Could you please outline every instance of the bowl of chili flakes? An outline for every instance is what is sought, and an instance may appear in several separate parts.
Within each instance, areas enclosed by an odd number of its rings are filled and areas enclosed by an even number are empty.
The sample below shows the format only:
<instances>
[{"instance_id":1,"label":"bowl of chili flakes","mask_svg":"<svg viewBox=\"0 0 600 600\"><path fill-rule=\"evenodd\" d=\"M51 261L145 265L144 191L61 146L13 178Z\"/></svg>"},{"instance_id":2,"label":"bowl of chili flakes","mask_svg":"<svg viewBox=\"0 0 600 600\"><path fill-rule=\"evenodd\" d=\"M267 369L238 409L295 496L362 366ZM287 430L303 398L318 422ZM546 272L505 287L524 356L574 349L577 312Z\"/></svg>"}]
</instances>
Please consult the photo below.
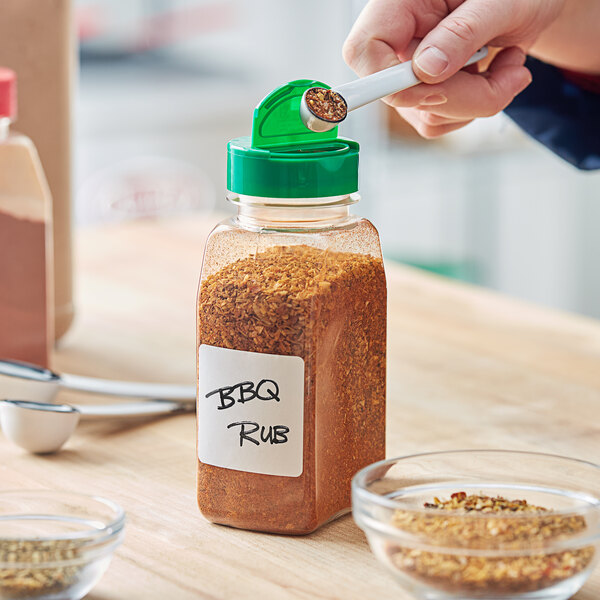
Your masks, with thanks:
<instances>
[{"instance_id":1,"label":"bowl of chili flakes","mask_svg":"<svg viewBox=\"0 0 600 600\"><path fill-rule=\"evenodd\" d=\"M565 600L572 597L584 584L598 562L600 533L600 466L584 461L546 454L497 450L465 450L419 454L382 461L366 467L355 476L352 487L354 519L366 535L372 551L403 587L423 600L470 599L518 600Z\"/></svg>"}]
</instances>

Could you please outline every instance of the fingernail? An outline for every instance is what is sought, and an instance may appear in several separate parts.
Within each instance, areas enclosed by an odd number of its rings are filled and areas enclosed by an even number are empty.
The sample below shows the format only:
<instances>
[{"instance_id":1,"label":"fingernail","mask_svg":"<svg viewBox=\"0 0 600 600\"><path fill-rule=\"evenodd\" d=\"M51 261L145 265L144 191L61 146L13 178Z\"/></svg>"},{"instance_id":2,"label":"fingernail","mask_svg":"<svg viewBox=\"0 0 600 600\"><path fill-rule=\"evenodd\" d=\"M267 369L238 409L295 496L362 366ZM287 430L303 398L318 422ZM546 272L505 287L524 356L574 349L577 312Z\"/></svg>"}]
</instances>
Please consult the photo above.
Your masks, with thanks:
<instances>
[{"instance_id":1,"label":"fingernail","mask_svg":"<svg viewBox=\"0 0 600 600\"><path fill-rule=\"evenodd\" d=\"M439 49L433 46L429 46L420 52L414 60L418 68L425 73L431 76L438 76L442 74L449 64L449 60L446 54Z\"/></svg>"},{"instance_id":2,"label":"fingernail","mask_svg":"<svg viewBox=\"0 0 600 600\"><path fill-rule=\"evenodd\" d=\"M526 68L524 67L520 69L520 83L519 87L521 91L527 87L532 81L532 76L531 72Z\"/></svg>"},{"instance_id":3,"label":"fingernail","mask_svg":"<svg viewBox=\"0 0 600 600\"><path fill-rule=\"evenodd\" d=\"M419 105L430 106L443 104L447 102L447 97L441 94L433 94L426 97L420 101Z\"/></svg>"},{"instance_id":4,"label":"fingernail","mask_svg":"<svg viewBox=\"0 0 600 600\"><path fill-rule=\"evenodd\" d=\"M528 75L523 77L517 93L521 93L523 91L530 85L532 81L532 77L530 73L528 73Z\"/></svg>"}]
</instances>

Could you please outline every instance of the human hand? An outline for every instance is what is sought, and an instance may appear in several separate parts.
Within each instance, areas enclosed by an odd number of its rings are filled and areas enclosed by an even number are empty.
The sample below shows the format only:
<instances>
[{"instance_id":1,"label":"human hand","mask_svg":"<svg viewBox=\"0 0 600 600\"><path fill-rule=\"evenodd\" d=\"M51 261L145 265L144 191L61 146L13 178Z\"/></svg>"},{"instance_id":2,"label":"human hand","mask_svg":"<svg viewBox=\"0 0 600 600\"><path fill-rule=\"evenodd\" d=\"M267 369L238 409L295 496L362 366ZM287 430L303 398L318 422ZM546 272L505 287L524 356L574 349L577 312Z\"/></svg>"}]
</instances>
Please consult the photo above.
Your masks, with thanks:
<instances>
[{"instance_id":1,"label":"human hand","mask_svg":"<svg viewBox=\"0 0 600 600\"><path fill-rule=\"evenodd\" d=\"M524 66L525 52L537 38L560 14L566 0L370 0L354 25L344 45L343 52L346 61L361 77L411 59L416 75L425 83L387 97L385 101L396 109L423 137L434 138L462 127L477 117L487 117L503 110L531 81L531 74ZM481 47L486 44L500 49L486 71L461 70L462 65Z\"/></svg>"}]
</instances>

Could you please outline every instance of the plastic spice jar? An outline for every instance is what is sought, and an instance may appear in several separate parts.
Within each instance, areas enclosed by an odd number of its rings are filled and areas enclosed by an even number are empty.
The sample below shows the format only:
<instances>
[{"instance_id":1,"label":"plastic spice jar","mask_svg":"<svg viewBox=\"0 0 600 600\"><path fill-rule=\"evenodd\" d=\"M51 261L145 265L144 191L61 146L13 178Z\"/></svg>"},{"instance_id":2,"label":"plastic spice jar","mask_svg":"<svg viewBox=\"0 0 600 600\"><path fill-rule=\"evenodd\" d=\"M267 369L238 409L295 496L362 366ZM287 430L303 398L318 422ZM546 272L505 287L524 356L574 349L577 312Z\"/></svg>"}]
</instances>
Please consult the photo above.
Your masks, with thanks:
<instances>
[{"instance_id":1,"label":"plastic spice jar","mask_svg":"<svg viewBox=\"0 0 600 600\"><path fill-rule=\"evenodd\" d=\"M15 71L0 67L0 358L13 359L48 367L51 357L51 348L54 341L53 272L52 251L52 199L37 151L30 139L12 130L12 123L17 117L17 81Z\"/></svg>"},{"instance_id":2,"label":"plastic spice jar","mask_svg":"<svg viewBox=\"0 0 600 600\"><path fill-rule=\"evenodd\" d=\"M207 241L198 295L198 504L205 517L214 522L247 529L290 534L306 534L350 509L350 478L363 466L385 457L386 283L378 235L370 221L350 215L350 206L358 201L358 143L337 137L337 130L313 134L301 124L298 109L302 92L320 82L302 80L283 85L266 97L255 111L252 137L238 138L228 143L228 199L238 207L236 216L217 225Z\"/></svg>"}]
</instances>

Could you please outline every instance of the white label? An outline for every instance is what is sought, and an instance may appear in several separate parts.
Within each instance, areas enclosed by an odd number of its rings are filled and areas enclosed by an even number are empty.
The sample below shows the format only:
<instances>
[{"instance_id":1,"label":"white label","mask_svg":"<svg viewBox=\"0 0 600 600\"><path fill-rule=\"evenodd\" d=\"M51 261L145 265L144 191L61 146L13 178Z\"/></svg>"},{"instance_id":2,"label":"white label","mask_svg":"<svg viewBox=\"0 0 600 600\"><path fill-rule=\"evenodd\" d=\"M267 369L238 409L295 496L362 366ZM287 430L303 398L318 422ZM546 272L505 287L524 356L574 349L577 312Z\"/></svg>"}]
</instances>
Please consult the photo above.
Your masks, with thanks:
<instances>
[{"instance_id":1,"label":"white label","mask_svg":"<svg viewBox=\"0 0 600 600\"><path fill-rule=\"evenodd\" d=\"M198 458L203 463L236 470L280 476L296 477L302 474L303 464L304 378L304 361L301 357L275 355L220 348L202 344L198 351L199 387L197 409L198 433Z\"/></svg>"}]
</instances>

